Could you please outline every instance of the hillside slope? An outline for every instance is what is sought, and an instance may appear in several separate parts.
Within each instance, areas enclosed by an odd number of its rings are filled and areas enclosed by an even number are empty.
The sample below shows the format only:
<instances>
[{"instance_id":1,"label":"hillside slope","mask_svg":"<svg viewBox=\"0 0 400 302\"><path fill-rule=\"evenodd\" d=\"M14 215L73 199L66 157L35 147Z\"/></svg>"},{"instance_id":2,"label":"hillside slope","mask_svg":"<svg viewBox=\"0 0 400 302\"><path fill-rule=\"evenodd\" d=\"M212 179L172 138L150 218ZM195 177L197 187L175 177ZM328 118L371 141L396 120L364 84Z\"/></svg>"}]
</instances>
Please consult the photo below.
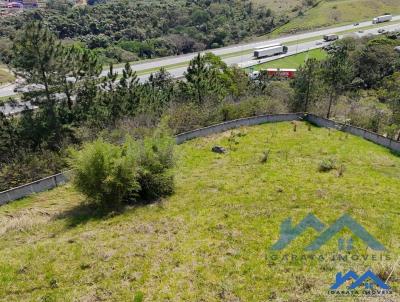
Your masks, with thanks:
<instances>
[{"instance_id":1,"label":"hillside slope","mask_svg":"<svg viewBox=\"0 0 400 302\"><path fill-rule=\"evenodd\" d=\"M264 5L269 8L279 13L284 12L292 12L304 6L304 1L302 0L288 0L284 1L276 0L251 0L253 3L258 4Z\"/></svg>"},{"instance_id":2,"label":"hillside slope","mask_svg":"<svg viewBox=\"0 0 400 302\"><path fill-rule=\"evenodd\" d=\"M326 0L322 0L320 4L304 13L304 16L300 16L292 20L287 24L274 31L274 35L284 34L313 29L316 28L337 25L344 23L350 23L356 21L368 20L385 13L400 14L400 6L398 0Z\"/></svg>"},{"instance_id":3,"label":"hillside slope","mask_svg":"<svg viewBox=\"0 0 400 302\"><path fill-rule=\"evenodd\" d=\"M172 197L155 204L127 208L123 213L111 213L103 217L95 215L90 207L82 206L83 198L68 186L21 200L0 208L0 279L0 300L13 301L130 301L141 292L148 301L338 301L326 295L329 287L334 281L336 273L351 268L361 273L369 267L382 276L387 276L395 259L382 263L374 261L354 261L350 264L309 260L286 263L266 261L270 246L279 238L279 226L284 219L291 216L296 224L310 212L329 225L345 213L349 214L387 247L389 256L400 252L400 227L398 220L400 209L400 158L392 154L388 150L356 137L299 123L295 132L291 123L277 123L245 128L191 141L177 147L176 192ZM303 248L316 233L310 230L292 243L285 253L301 252ZM333 159L338 169L323 173L317 171L321 160ZM389 282L394 291L393 301L399 298L399 270L395 270ZM224 145L230 151L222 156L209 151L213 145ZM336 236L320 253L335 253L337 240ZM363 255L369 252L361 242L356 241L357 253ZM260 161L266 151L270 154L265 164Z\"/></svg>"}]
</instances>

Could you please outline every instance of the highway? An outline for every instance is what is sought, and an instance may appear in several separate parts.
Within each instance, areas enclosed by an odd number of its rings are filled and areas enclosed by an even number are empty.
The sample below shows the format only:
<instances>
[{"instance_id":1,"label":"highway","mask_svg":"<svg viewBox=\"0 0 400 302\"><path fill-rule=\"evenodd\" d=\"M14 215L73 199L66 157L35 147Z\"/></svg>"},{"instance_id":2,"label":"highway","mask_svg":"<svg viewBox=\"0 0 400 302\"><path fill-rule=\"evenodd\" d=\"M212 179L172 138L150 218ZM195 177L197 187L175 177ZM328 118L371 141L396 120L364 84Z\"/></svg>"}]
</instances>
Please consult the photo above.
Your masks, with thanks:
<instances>
[{"instance_id":1,"label":"highway","mask_svg":"<svg viewBox=\"0 0 400 302\"><path fill-rule=\"evenodd\" d=\"M314 49L323 47L327 43L317 43L322 41L322 36L327 34L338 33L353 30L355 31L346 35L354 35L363 36L371 34L378 34L378 30L382 28L388 31L400 30L400 23L392 23L400 20L400 16L394 16L393 21L388 23L383 23L378 28L370 29L363 29L361 28L373 25L371 21L361 23L357 26L349 25L326 29L284 37L277 39L261 41L221 48L213 50L207 50L203 52L210 52L223 57L223 61L230 65L236 64L242 68L279 59L288 56ZM140 73L139 77L142 82L146 81L151 73L162 67L166 67L171 75L175 78L182 77L187 67L187 63L199 53L189 54L152 60L141 63L132 64L132 69ZM284 43L291 43L286 54L267 58L260 60L254 60L251 50L258 46L275 43ZM7 115L17 113L24 109L24 105L15 104L14 106L0 106L0 110ZM15 84L11 84L6 86L0 87L0 97L6 97L15 95ZM122 72L123 67L113 68L118 73ZM301 40L311 39L315 37L315 41L301 42ZM104 70L101 75L106 75L108 71ZM364 33L357 33L360 29ZM298 40L299 44L293 44ZM169 66L178 64L181 66ZM345 35L340 35L341 39Z\"/></svg>"},{"instance_id":2,"label":"highway","mask_svg":"<svg viewBox=\"0 0 400 302\"><path fill-rule=\"evenodd\" d=\"M315 38L315 40L322 40L322 36L324 35L342 32L352 30L356 31L360 28L370 26L373 24L371 21L361 22L358 26L350 25L341 26L327 29L323 29L311 32L298 34L279 38L271 40L267 40L243 44L204 51L200 53L211 52L219 56L223 56L240 52L251 51L256 47L268 44L294 42L307 39ZM181 64L189 61L199 53L192 53L178 56L164 58L136 64L132 65L132 69L138 72L150 69L165 67L169 65ZM244 60L251 60L251 55L240 55L234 56L223 60L229 64L237 64ZM389 23L382 23L380 28L391 28L392 31L397 26ZM392 21L400 21L400 16L394 16ZM377 33L377 29L367 32ZM116 71L121 71L123 68L117 68ZM400 29L400 23L398 27Z\"/></svg>"}]
</instances>

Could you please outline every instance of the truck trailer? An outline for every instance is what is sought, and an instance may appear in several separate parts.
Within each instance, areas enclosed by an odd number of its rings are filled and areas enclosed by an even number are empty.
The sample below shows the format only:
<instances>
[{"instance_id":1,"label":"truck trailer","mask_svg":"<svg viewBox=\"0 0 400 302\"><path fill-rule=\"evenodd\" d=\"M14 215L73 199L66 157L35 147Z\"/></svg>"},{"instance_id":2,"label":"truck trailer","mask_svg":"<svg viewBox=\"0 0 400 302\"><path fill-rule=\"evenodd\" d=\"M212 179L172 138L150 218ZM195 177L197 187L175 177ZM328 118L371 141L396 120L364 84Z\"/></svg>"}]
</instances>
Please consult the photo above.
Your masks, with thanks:
<instances>
[{"instance_id":1,"label":"truck trailer","mask_svg":"<svg viewBox=\"0 0 400 302\"><path fill-rule=\"evenodd\" d=\"M377 17L373 19L372 23L375 24L386 22L388 22L392 20L392 15L388 14L389 15L385 15Z\"/></svg>"},{"instance_id":2,"label":"truck trailer","mask_svg":"<svg viewBox=\"0 0 400 302\"><path fill-rule=\"evenodd\" d=\"M265 70L267 71L267 73L270 78L292 79L296 76L297 69L285 69L273 68L269 68Z\"/></svg>"},{"instance_id":3,"label":"truck trailer","mask_svg":"<svg viewBox=\"0 0 400 302\"><path fill-rule=\"evenodd\" d=\"M324 41L328 42L330 41L334 41L339 39L339 36L335 34L331 34L327 35L324 35L323 37Z\"/></svg>"},{"instance_id":4,"label":"truck trailer","mask_svg":"<svg viewBox=\"0 0 400 302\"><path fill-rule=\"evenodd\" d=\"M254 57L258 59L259 58L272 56L282 54L287 53L289 47L282 45L279 46L274 46L266 48L260 49L256 49L254 52Z\"/></svg>"},{"instance_id":5,"label":"truck trailer","mask_svg":"<svg viewBox=\"0 0 400 302\"><path fill-rule=\"evenodd\" d=\"M297 70L295 69L290 69L270 68L266 68L268 69L263 69L259 71L256 71L249 73L249 78L252 80L256 80L260 78L262 76L266 76L269 78L273 78L281 80L284 79L291 79L295 78Z\"/></svg>"},{"instance_id":6,"label":"truck trailer","mask_svg":"<svg viewBox=\"0 0 400 302\"><path fill-rule=\"evenodd\" d=\"M272 43L274 44L270 44L259 46L254 48L254 50L259 50L263 49L268 48L279 46L283 46L282 45L281 43Z\"/></svg>"}]
</instances>

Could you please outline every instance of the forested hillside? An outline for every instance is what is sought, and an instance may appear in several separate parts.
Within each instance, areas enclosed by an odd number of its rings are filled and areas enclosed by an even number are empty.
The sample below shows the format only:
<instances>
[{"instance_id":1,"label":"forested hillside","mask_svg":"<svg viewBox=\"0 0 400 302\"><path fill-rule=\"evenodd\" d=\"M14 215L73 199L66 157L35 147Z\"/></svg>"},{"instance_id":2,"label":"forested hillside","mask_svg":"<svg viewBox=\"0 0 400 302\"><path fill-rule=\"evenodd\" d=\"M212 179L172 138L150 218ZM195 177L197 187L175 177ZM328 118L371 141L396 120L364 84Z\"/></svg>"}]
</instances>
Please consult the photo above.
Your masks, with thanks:
<instances>
[{"instance_id":1,"label":"forested hillside","mask_svg":"<svg viewBox=\"0 0 400 302\"><path fill-rule=\"evenodd\" d=\"M107 62L118 62L133 61L138 59L172 55L219 47L238 42L252 36L265 34L288 21L290 17L296 15L298 10L306 8L307 4L298 4L295 0L283 5L270 1L230 0L213 1L205 0L184 0L172 1L168 0L146 1L120 1L116 0L84 6L71 6L68 2L52 1L48 10L28 11L16 17L6 18L0 21L0 35L3 39L1 48L3 61L7 61L7 40L13 37L20 28L30 20L44 20L53 32L66 43L79 43L97 51ZM314 1L306 1L310 6Z\"/></svg>"}]
</instances>

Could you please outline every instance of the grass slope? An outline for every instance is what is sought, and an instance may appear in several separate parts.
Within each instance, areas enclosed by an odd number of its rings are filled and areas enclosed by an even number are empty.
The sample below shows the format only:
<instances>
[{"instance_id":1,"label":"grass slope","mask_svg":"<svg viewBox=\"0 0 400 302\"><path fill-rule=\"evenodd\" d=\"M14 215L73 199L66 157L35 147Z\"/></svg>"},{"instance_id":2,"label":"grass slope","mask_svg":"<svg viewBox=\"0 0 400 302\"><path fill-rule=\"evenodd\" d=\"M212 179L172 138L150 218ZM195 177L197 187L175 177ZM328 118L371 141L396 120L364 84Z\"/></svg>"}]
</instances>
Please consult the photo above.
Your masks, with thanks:
<instances>
[{"instance_id":1,"label":"grass slope","mask_svg":"<svg viewBox=\"0 0 400 302\"><path fill-rule=\"evenodd\" d=\"M15 78L10 72L7 68L6 66L0 65L0 85L1 85L14 82L15 80Z\"/></svg>"},{"instance_id":2,"label":"grass slope","mask_svg":"<svg viewBox=\"0 0 400 302\"><path fill-rule=\"evenodd\" d=\"M292 12L295 8L299 8L303 6L304 5L302 0L288 0L284 1L278 0L252 0L253 3L258 4L264 5L269 8L279 13L280 12Z\"/></svg>"},{"instance_id":3,"label":"grass slope","mask_svg":"<svg viewBox=\"0 0 400 302\"><path fill-rule=\"evenodd\" d=\"M371 19L376 16L386 13L399 14L400 12L400 6L398 0L326 0L321 2L318 6L309 10L303 15L292 20L287 24L274 31L273 35L292 33L299 31L310 30L316 28L342 24Z\"/></svg>"},{"instance_id":4,"label":"grass slope","mask_svg":"<svg viewBox=\"0 0 400 302\"><path fill-rule=\"evenodd\" d=\"M329 225L346 212L359 222L393 254L400 253L400 226L398 222L400 211L400 158L392 154L386 149L356 137L299 123L294 133L292 123L279 123L239 129L241 136L232 137L232 131L191 141L177 147L178 163L176 170L176 194L156 204L128 208L121 214L111 213L104 217L97 217L90 208L79 205L85 200L68 185L0 207L0 301L133 301L134 293L143 292L146 301L335 301L326 294L338 271L346 272L351 268L361 274L369 267L386 277L395 260L383 263L371 261L354 261L350 263L308 260L283 263L266 260L266 255L270 255L268 248L278 239L280 223L290 215L295 225L310 212ZM345 167L344 176L338 177L336 170L325 173L317 172L318 163L327 158L332 158ZM300 252L316 233L310 230L292 243L284 253ZM400 271L396 269L389 282L395 293L392 301L398 301ZM318 253L336 253L337 236ZM229 152L222 156L209 151L214 144L227 147ZM364 245L356 240L355 245L362 256L368 252ZM263 153L268 149L270 153L267 163L259 163ZM358 301L352 298L340 301Z\"/></svg>"}]
</instances>

